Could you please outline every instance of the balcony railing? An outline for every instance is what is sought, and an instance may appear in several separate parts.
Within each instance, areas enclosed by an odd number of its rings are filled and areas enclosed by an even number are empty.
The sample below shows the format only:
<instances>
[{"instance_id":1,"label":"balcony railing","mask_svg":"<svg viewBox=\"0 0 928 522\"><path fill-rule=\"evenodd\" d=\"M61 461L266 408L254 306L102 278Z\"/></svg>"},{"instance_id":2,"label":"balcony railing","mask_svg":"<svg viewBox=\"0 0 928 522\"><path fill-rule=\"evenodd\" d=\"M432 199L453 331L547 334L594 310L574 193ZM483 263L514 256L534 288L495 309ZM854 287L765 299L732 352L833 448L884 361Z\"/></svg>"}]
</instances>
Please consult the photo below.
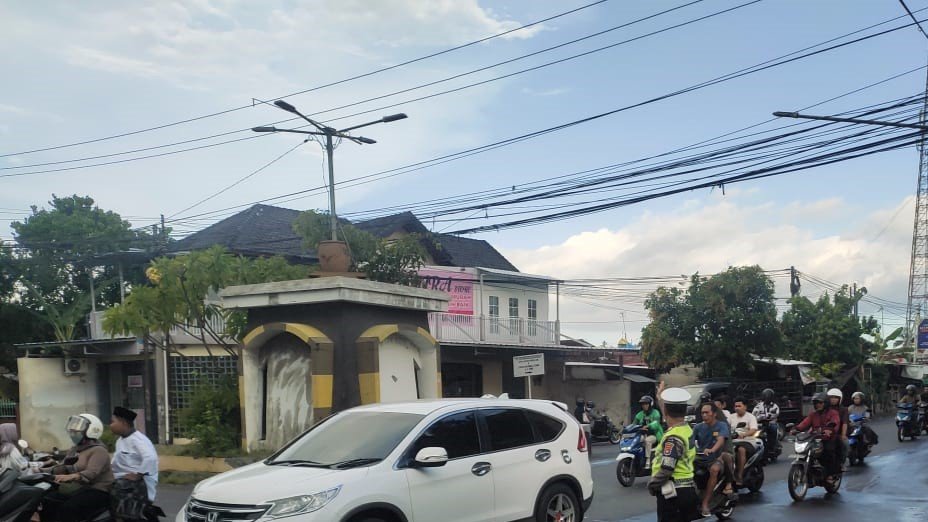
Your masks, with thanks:
<instances>
[{"instance_id":1,"label":"balcony railing","mask_svg":"<svg viewBox=\"0 0 928 522\"><path fill-rule=\"evenodd\" d=\"M541 321L522 318L487 317L445 313L430 313L429 322L431 334L439 341L449 341L485 344L524 345L559 345L559 329L556 321Z\"/></svg>"},{"instance_id":2,"label":"balcony railing","mask_svg":"<svg viewBox=\"0 0 928 522\"><path fill-rule=\"evenodd\" d=\"M203 332L200 328L193 326L175 326L170 330L170 334L174 343L183 345L186 344L201 344L200 336ZM105 311L99 311L89 314L88 319L91 340L105 340L112 339L115 337L103 331L103 319ZM221 317L214 317L209 320L209 325L213 332L221 336L225 331L225 323ZM207 333L205 336L207 344L216 344L215 340Z\"/></svg>"}]
</instances>

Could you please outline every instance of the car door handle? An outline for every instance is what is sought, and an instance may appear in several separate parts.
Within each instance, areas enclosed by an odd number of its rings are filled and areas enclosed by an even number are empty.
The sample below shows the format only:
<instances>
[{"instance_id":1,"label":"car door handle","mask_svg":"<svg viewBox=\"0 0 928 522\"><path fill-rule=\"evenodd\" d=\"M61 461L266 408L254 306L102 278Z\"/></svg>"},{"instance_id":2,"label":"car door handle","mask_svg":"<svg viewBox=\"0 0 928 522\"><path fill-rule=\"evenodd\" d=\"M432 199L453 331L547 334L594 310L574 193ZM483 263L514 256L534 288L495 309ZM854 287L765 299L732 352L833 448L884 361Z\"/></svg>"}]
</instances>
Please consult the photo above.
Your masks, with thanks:
<instances>
[{"instance_id":1,"label":"car door handle","mask_svg":"<svg viewBox=\"0 0 928 522\"><path fill-rule=\"evenodd\" d=\"M477 462L472 468L472 473L478 477L486 475L490 472L492 467L490 463L486 462Z\"/></svg>"},{"instance_id":2,"label":"car door handle","mask_svg":"<svg viewBox=\"0 0 928 522\"><path fill-rule=\"evenodd\" d=\"M535 452L534 458L540 462L545 462L550 459L551 455L551 451L546 449L540 449Z\"/></svg>"}]
</instances>

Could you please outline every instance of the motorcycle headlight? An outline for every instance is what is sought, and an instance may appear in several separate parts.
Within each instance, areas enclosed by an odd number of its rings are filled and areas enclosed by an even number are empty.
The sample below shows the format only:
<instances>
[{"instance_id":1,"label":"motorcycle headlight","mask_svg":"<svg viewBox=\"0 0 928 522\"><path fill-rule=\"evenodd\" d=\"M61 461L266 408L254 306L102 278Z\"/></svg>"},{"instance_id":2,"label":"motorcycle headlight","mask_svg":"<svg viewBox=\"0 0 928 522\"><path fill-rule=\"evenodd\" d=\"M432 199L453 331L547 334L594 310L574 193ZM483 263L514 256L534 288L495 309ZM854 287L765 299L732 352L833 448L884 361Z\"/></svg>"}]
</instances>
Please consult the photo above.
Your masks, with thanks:
<instances>
[{"instance_id":1,"label":"motorcycle headlight","mask_svg":"<svg viewBox=\"0 0 928 522\"><path fill-rule=\"evenodd\" d=\"M795 445L795 449L796 453L804 453L808 450L809 442L796 442Z\"/></svg>"},{"instance_id":2,"label":"motorcycle headlight","mask_svg":"<svg viewBox=\"0 0 928 522\"><path fill-rule=\"evenodd\" d=\"M272 506L266 515L269 518L282 518L315 511L320 509L336 497L342 487L340 486L319 493L304 495L275 500L271 502Z\"/></svg>"}]
</instances>

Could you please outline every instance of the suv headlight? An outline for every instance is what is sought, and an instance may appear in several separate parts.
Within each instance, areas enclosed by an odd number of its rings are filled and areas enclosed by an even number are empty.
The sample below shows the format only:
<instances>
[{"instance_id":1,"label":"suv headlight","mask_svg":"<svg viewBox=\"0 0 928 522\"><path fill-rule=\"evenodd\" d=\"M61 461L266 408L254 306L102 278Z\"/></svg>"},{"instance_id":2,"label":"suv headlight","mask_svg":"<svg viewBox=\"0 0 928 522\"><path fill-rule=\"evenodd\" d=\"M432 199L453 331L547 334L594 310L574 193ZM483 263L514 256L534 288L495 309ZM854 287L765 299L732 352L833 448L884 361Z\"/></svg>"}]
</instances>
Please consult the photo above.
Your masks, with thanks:
<instances>
[{"instance_id":1,"label":"suv headlight","mask_svg":"<svg viewBox=\"0 0 928 522\"><path fill-rule=\"evenodd\" d=\"M303 495L271 501L272 507L265 515L270 518L282 518L315 511L320 509L336 497L342 486L337 487L318 493L307 495Z\"/></svg>"}]
</instances>

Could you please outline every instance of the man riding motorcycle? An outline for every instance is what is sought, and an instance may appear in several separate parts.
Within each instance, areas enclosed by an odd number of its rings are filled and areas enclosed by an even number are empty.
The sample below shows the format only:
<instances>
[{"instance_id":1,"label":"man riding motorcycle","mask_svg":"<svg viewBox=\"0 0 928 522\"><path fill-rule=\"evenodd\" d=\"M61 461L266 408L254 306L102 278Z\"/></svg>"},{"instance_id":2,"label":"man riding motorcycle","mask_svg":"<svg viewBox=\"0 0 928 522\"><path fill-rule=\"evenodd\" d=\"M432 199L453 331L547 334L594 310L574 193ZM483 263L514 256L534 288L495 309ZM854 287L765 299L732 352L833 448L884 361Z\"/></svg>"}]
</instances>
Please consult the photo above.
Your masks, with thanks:
<instances>
[{"instance_id":1,"label":"man riding motorcycle","mask_svg":"<svg viewBox=\"0 0 928 522\"><path fill-rule=\"evenodd\" d=\"M646 462L650 465L652 454L652 448L663 435L663 430L661 424L661 415L659 411L653 407L654 399L648 395L644 395L639 400L641 410L636 415L633 421L635 425L642 426L646 434L644 441L645 445Z\"/></svg>"},{"instance_id":2,"label":"man riding motorcycle","mask_svg":"<svg viewBox=\"0 0 928 522\"><path fill-rule=\"evenodd\" d=\"M908 404L917 405L919 401L917 393L917 389L915 385L909 384L905 389L905 396L901 397L898 404Z\"/></svg>"},{"instance_id":3,"label":"man riding motorcycle","mask_svg":"<svg viewBox=\"0 0 928 522\"><path fill-rule=\"evenodd\" d=\"M116 480L112 492L115 515L124 520L140 520L144 518L145 508L155 500L158 477L158 455L152 443L147 436L136 430L134 422L137 415L134 411L118 406L114 409L111 419L110 430L120 438L116 441L115 452L111 463L113 472Z\"/></svg>"},{"instance_id":4,"label":"man riding motorcycle","mask_svg":"<svg viewBox=\"0 0 928 522\"><path fill-rule=\"evenodd\" d=\"M851 397L852 403L848 408L849 415L860 415L862 418L862 432L864 444L878 444L878 435L870 428L869 423L871 415L870 409L865 403L865 394L859 391L853 393Z\"/></svg>"},{"instance_id":5,"label":"man riding motorcycle","mask_svg":"<svg viewBox=\"0 0 928 522\"><path fill-rule=\"evenodd\" d=\"M779 440L778 426L777 422L780 411L778 404L775 401L775 392L772 388L767 388L762 391L761 397L761 401L756 404L752 413L759 420L766 420L768 423L766 427L766 438L765 443L775 447Z\"/></svg>"},{"instance_id":6,"label":"man riding motorcycle","mask_svg":"<svg viewBox=\"0 0 928 522\"><path fill-rule=\"evenodd\" d=\"M836 430L840 423L839 415L836 409L826 408L827 394L819 392L815 394L812 399L813 411L791 430L792 434L809 429L821 430L823 443L823 453L821 461L830 479L840 471L840 467L837 462L836 435Z\"/></svg>"},{"instance_id":7,"label":"man riding motorcycle","mask_svg":"<svg viewBox=\"0 0 928 522\"><path fill-rule=\"evenodd\" d=\"M732 471L730 462L726 463L726 458L730 461L731 455L724 452L726 444L730 439L730 430L727 422L718 420L717 416L718 410L717 406L710 401L700 406L700 413L702 420L693 430L696 442L697 454L704 455L706 460L697 460L697 465L709 465L709 477L704 491L700 510L703 517L712 516L709 507L709 503L719 479L719 475L727 468L727 472Z\"/></svg>"},{"instance_id":8,"label":"man riding motorcycle","mask_svg":"<svg viewBox=\"0 0 928 522\"><path fill-rule=\"evenodd\" d=\"M758 430L758 426L757 421L753 414L747 412L745 399L738 397L734 401L735 412L729 416L729 422L732 433L736 430L740 424L744 424L744 430L748 433L752 433ZM740 485L743 481L744 466L747 460L747 449L743 446L738 446L736 453L736 464L735 483Z\"/></svg>"},{"instance_id":9,"label":"man riding motorcycle","mask_svg":"<svg viewBox=\"0 0 928 522\"><path fill-rule=\"evenodd\" d=\"M834 388L828 390L827 394L829 399L829 407L836 410L839 414L840 424L837 429L836 432L839 437L837 448L839 461L843 471L845 471L845 461L849 452L849 442L848 438L849 420L849 414L848 409L842 406L843 394L840 389Z\"/></svg>"},{"instance_id":10,"label":"man riding motorcycle","mask_svg":"<svg viewBox=\"0 0 928 522\"><path fill-rule=\"evenodd\" d=\"M65 456L64 463L45 470L53 474L55 482L61 485L58 491L48 494L42 501L41 522L78 522L86 519L98 512L102 506L108 506L110 502L109 492L114 479L109 456L106 448L99 440L104 430L103 424L98 417L87 413L69 417L66 428L74 445Z\"/></svg>"}]
</instances>

